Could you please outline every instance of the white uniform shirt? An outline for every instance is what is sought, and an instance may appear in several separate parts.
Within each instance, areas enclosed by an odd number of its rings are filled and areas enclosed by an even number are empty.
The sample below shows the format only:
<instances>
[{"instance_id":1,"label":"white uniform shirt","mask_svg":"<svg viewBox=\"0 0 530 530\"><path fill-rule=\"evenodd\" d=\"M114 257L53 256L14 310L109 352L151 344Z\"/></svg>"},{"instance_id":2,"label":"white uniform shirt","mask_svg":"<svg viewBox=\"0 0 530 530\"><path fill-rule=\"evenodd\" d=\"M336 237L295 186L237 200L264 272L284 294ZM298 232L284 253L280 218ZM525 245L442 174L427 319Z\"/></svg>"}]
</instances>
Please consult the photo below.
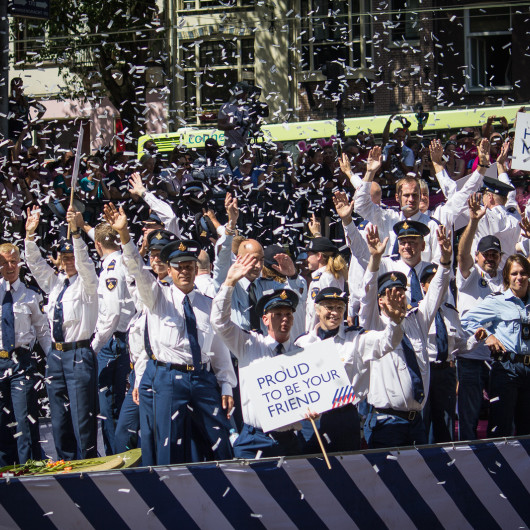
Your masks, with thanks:
<instances>
[{"instance_id":1,"label":"white uniform shirt","mask_svg":"<svg viewBox=\"0 0 530 530\"><path fill-rule=\"evenodd\" d=\"M89 340L94 332L98 315L98 279L93 262L88 253L87 247L81 238L73 238L73 243L76 269L79 273L69 278L70 284L62 297L63 311L63 332L65 342L73 342ZM25 239L25 252L27 264L42 290L49 295L48 304L46 309L53 339L53 326L55 305L58 297L63 288L64 281L67 276L62 273L58 274L46 261L42 256L36 243Z\"/></svg>"},{"instance_id":2,"label":"white uniform shirt","mask_svg":"<svg viewBox=\"0 0 530 530\"><path fill-rule=\"evenodd\" d=\"M403 334L400 326L389 320L388 326L382 331L365 331L361 329L348 329L341 324L337 335L324 341L333 340L337 346L340 356L355 392L354 405L365 398L369 390L370 376L370 361L378 359L396 349L402 340ZM316 342L322 341L317 334L317 327L306 334L296 339L295 346L305 348ZM323 343L322 348L326 348Z\"/></svg>"},{"instance_id":3,"label":"white uniform shirt","mask_svg":"<svg viewBox=\"0 0 530 530\"><path fill-rule=\"evenodd\" d=\"M335 287L344 290L345 281L341 276L338 280L332 273L326 271L326 265L311 273L312 280L309 286L306 305L306 314L305 331L309 331L312 330L318 321L315 311L315 304L314 299L321 289L328 287Z\"/></svg>"},{"instance_id":4,"label":"white uniform shirt","mask_svg":"<svg viewBox=\"0 0 530 530\"><path fill-rule=\"evenodd\" d=\"M248 332L243 330L231 320L231 299L235 288L222 285L213 301L211 317L212 326L215 331L222 339L230 351L237 357L240 368L261 362L262 359L276 356L275 349L279 343L267 334L266 336L253 332ZM245 378L240 377L240 389L243 419L246 424L262 429L262 425L257 416L247 391ZM294 350L292 339L283 344L285 353ZM297 423L277 429L281 431L301 428L301 424Z\"/></svg>"},{"instance_id":5,"label":"white uniform shirt","mask_svg":"<svg viewBox=\"0 0 530 530\"><path fill-rule=\"evenodd\" d=\"M167 203L159 198L152 192L147 191L142 197L152 211L158 215L163 224L165 229L173 233L179 238L181 237L181 233L177 217L171 206Z\"/></svg>"},{"instance_id":6,"label":"white uniform shirt","mask_svg":"<svg viewBox=\"0 0 530 530\"><path fill-rule=\"evenodd\" d=\"M420 411L424 406L428 395L430 376L430 361L427 346L429 330L448 288L450 277L450 269L440 266L431 281L429 289L424 298L417 307L410 311L402 323L403 330L409 339L414 349L421 374L425 395L425 399L420 403L415 400L409 371L401 343L394 351L378 360L370 362L370 387L368 395L368 402L376 408L390 408L402 411ZM389 319L378 312L377 282L378 272L367 272L366 277L370 275L365 296L361 301L361 307L359 316L361 325L369 329L382 330Z\"/></svg>"},{"instance_id":7,"label":"white uniform shirt","mask_svg":"<svg viewBox=\"0 0 530 530\"><path fill-rule=\"evenodd\" d=\"M15 328L15 348L31 348L37 337L45 355L51 350L51 341L50 330L47 318L42 309L43 298L39 293L28 287L18 279L8 287L11 291L13 300L13 308ZM1 302L3 301L8 285L6 281L2 279L0 282L0 319L2 318L1 311L2 313ZM0 325L0 347L3 343L2 331Z\"/></svg>"},{"instance_id":8,"label":"white uniform shirt","mask_svg":"<svg viewBox=\"0 0 530 530\"><path fill-rule=\"evenodd\" d=\"M96 333L91 346L97 354L115 332L126 332L135 312L135 306L127 287L125 269L120 251L115 251L104 258L99 278L98 291L99 314L96 326Z\"/></svg>"},{"instance_id":9,"label":"white uniform shirt","mask_svg":"<svg viewBox=\"0 0 530 530\"><path fill-rule=\"evenodd\" d=\"M123 248L123 258L129 274L135 278L139 297L147 310L147 322L151 347L157 360L169 363L193 365L193 358L186 329L183 305L185 294L174 285L167 287L161 286L149 270L145 269L143 260L131 239ZM237 385L237 381L228 351L218 346L210 323L211 299L194 290L187 295L195 315L199 345L201 349L201 362L206 363L210 362L224 395L231 395L231 389Z\"/></svg>"},{"instance_id":10,"label":"white uniform shirt","mask_svg":"<svg viewBox=\"0 0 530 530\"><path fill-rule=\"evenodd\" d=\"M468 277L464 279L458 267L456 275L456 283L458 295L458 306L461 317L464 317L467 311L476 307L478 303L492 293L500 292L504 291L502 277L502 272L500 268L495 277L491 277L476 264L474 264ZM490 359L491 353L488 347L483 343L478 343L476 347L471 350L460 355L463 358L486 360Z\"/></svg>"},{"instance_id":11,"label":"white uniform shirt","mask_svg":"<svg viewBox=\"0 0 530 530\"><path fill-rule=\"evenodd\" d=\"M215 297L216 291L215 285L212 277L208 274L200 274L195 277L195 285L198 290L203 294L211 298Z\"/></svg>"}]
</instances>

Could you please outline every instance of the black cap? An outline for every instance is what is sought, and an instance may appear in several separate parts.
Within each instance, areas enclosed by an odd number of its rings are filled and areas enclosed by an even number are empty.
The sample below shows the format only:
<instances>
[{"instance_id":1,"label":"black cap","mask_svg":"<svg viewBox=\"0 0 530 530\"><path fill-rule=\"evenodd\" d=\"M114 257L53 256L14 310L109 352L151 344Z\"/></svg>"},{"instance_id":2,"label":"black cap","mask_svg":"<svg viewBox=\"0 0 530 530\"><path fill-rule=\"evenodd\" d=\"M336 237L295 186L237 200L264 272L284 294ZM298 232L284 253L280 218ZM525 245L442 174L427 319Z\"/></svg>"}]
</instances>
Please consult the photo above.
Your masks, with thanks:
<instances>
[{"instance_id":1,"label":"black cap","mask_svg":"<svg viewBox=\"0 0 530 530\"><path fill-rule=\"evenodd\" d=\"M145 223L155 223L161 225L163 225L163 223L160 218L155 212L151 211L149 214L148 220L147 218L144 222Z\"/></svg>"},{"instance_id":2,"label":"black cap","mask_svg":"<svg viewBox=\"0 0 530 530\"><path fill-rule=\"evenodd\" d=\"M208 185L199 180L194 180L186 183L180 190L180 196L194 212L202 212L202 208L212 197L212 192Z\"/></svg>"},{"instance_id":3,"label":"black cap","mask_svg":"<svg viewBox=\"0 0 530 530\"><path fill-rule=\"evenodd\" d=\"M463 138L474 138L474 133L470 131L459 131L459 133L457 133L456 139L459 140Z\"/></svg>"},{"instance_id":4,"label":"black cap","mask_svg":"<svg viewBox=\"0 0 530 530\"><path fill-rule=\"evenodd\" d=\"M397 223L394 225L393 230L398 238L405 237L415 236L420 237L424 237L430 233L429 227L423 223L416 221L410 220L406 220Z\"/></svg>"},{"instance_id":5,"label":"black cap","mask_svg":"<svg viewBox=\"0 0 530 530\"><path fill-rule=\"evenodd\" d=\"M306 248L306 252L331 252L335 255L339 253L339 249L332 241L327 238L323 237L316 237L310 241L308 246Z\"/></svg>"},{"instance_id":6,"label":"black cap","mask_svg":"<svg viewBox=\"0 0 530 530\"><path fill-rule=\"evenodd\" d=\"M480 240L477 247L477 251L483 253L492 250L499 251L497 252L502 253L501 244L499 239L495 236L491 235L487 235Z\"/></svg>"},{"instance_id":7,"label":"black cap","mask_svg":"<svg viewBox=\"0 0 530 530\"><path fill-rule=\"evenodd\" d=\"M428 278L436 273L439 265L434 263L430 263L424 267L422 271L419 279L421 283L425 283L425 282Z\"/></svg>"},{"instance_id":8,"label":"black cap","mask_svg":"<svg viewBox=\"0 0 530 530\"><path fill-rule=\"evenodd\" d=\"M270 268L273 265L280 265L274 258L275 255L280 254L285 254L286 252L284 247L275 244L267 246L264 250L264 265Z\"/></svg>"},{"instance_id":9,"label":"black cap","mask_svg":"<svg viewBox=\"0 0 530 530\"><path fill-rule=\"evenodd\" d=\"M278 289L268 294L264 294L258 301L256 305L256 311L259 316L261 316L270 310L276 307L290 307L294 312L298 304L299 300L297 293L290 289Z\"/></svg>"},{"instance_id":10,"label":"black cap","mask_svg":"<svg viewBox=\"0 0 530 530\"><path fill-rule=\"evenodd\" d=\"M327 287L320 290L314 299L314 303L317 304L320 302L328 300L333 301L340 301L347 305L348 301L348 298L346 293L342 290L338 288L334 287Z\"/></svg>"},{"instance_id":11,"label":"black cap","mask_svg":"<svg viewBox=\"0 0 530 530\"><path fill-rule=\"evenodd\" d=\"M195 231L197 240L204 246L208 246L211 242L210 243L210 238L217 240L218 236L217 231L212 221L208 216L198 212L195 216Z\"/></svg>"},{"instance_id":12,"label":"black cap","mask_svg":"<svg viewBox=\"0 0 530 530\"><path fill-rule=\"evenodd\" d=\"M147 237L149 250L157 249L161 249L176 239L176 237L173 233L163 229L156 229L149 233Z\"/></svg>"},{"instance_id":13,"label":"black cap","mask_svg":"<svg viewBox=\"0 0 530 530\"><path fill-rule=\"evenodd\" d=\"M212 148L219 149L220 147L216 139L212 138L209 138L205 140L205 147L208 148Z\"/></svg>"},{"instance_id":14,"label":"black cap","mask_svg":"<svg viewBox=\"0 0 530 530\"><path fill-rule=\"evenodd\" d=\"M406 275L402 273L397 271L391 271L381 275L378 279L378 294L381 295L385 294L387 288L400 287L406 290L407 286L407 280Z\"/></svg>"},{"instance_id":15,"label":"black cap","mask_svg":"<svg viewBox=\"0 0 530 530\"><path fill-rule=\"evenodd\" d=\"M198 256L200 252L200 245L196 241L190 240L177 240L170 243L163 248L160 255L161 261L170 264L174 264L185 261L198 261Z\"/></svg>"},{"instance_id":16,"label":"black cap","mask_svg":"<svg viewBox=\"0 0 530 530\"><path fill-rule=\"evenodd\" d=\"M61 254L68 253L73 253L74 249L73 245L70 241L66 240L62 240L59 245L58 252L63 253Z\"/></svg>"},{"instance_id":17,"label":"black cap","mask_svg":"<svg viewBox=\"0 0 530 530\"><path fill-rule=\"evenodd\" d=\"M501 196L507 197L509 192L516 190L514 187L503 182L498 179L489 177L483 177L483 184L482 191L488 191Z\"/></svg>"}]
</instances>

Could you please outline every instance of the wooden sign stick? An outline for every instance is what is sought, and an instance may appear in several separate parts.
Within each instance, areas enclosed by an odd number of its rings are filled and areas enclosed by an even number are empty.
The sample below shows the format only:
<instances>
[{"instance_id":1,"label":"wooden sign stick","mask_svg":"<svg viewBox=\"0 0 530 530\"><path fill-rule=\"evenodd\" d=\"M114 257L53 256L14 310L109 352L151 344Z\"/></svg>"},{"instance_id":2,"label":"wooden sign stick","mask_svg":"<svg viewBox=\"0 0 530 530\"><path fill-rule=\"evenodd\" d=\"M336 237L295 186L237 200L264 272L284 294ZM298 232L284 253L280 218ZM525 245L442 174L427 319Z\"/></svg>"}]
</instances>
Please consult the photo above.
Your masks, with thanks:
<instances>
[{"instance_id":1,"label":"wooden sign stick","mask_svg":"<svg viewBox=\"0 0 530 530\"><path fill-rule=\"evenodd\" d=\"M321 449L326 462L328 467L328 469L332 469L325 449L319 433L313 418L309 417L309 419L312 425Z\"/></svg>"}]
</instances>

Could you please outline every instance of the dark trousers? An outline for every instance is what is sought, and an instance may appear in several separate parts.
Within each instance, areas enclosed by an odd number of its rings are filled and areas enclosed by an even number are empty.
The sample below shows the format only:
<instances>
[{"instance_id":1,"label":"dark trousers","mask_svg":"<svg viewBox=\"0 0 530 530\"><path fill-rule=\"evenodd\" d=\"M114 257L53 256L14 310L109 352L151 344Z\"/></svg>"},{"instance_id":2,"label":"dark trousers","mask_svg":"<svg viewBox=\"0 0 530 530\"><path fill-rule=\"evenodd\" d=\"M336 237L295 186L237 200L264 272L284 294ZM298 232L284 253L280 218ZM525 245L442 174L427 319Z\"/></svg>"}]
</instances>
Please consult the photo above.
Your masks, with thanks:
<instances>
[{"instance_id":1,"label":"dark trousers","mask_svg":"<svg viewBox=\"0 0 530 530\"><path fill-rule=\"evenodd\" d=\"M115 435L115 449L116 455L139 446L138 441L138 434L140 426L139 410L139 406L133 401L132 394L134 388L135 378L134 368L130 373L129 378L129 389L122 404L118 421L116 426Z\"/></svg>"},{"instance_id":2,"label":"dark trousers","mask_svg":"<svg viewBox=\"0 0 530 530\"><path fill-rule=\"evenodd\" d=\"M97 356L98 368L98 389L100 416L102 420L102 432L106 455L116 454L115 445L115 432L122 405L125 398L127 379L130 372L130 364L126 341L125 337L112 337L99 352Z\"/></svg>"},{"instance_id":3,"label":"dark trousers","mask_svg":"<svg viewBox=\"0 0 530 530\"><path fill-rule=\"evenodd\" d=\"M444 368L432 368L431 362L429 394L422 412L425 429L429 443L441 443L454 441L455 437L456 401L456 368L448 366Z\"/></svg>"},{"instance_id":4,"label":"dark trousers","mask_svg":"<svg viewBox=\"0 0 530 530\"><path fill-rule=\"evenodd\" d=\"M322 414L321 418L314 421L327 452L338 452L355 451L360 449L360 420L356 405L349 404L342 407L330 410ZM321 453L321 449L310 420L303 420L301 434L303 441L303 450L304 454L312 454Z\"/></svg>"},{"instance_id":5,"label":"dark trousers","mask_svg":"<svg viewBox=\"0 0 530 530\"><path fill-rule=\"evenodd\" d=\"M462 358L458 358L457 363L458 389L458 398L457 403L459 426L459 440L473 440L477 439L477 429L481 410L483 403L484 389L488 388L488 384L490 373L489 369L483 360Z\"/></svg>"},{"instance_id":6,"label":"dark trousers","mask_svg":"<svg viewBox=\"0 0 530 530\"><path fill-rule=\"evenodd\" d=\"M525 365L521 362L513 362L508 360L503 362L495 361L492 366L490 381L490 414L488 426L488 437L511 436L515 434L519 436L530 434L530 366Z\"/></svg>"},{"instance_id":7,"label":"dark trousers","mask_svg":"<svg viewBox=\"0 0 530 530\"><path fill-rule=\"evenodd\" d=\"M369 448L377 448L394 447L414 445L419 445L427 443L427 438L421 414L419 412L413 421L409 421L405 419L389 414L380 414L372 412L368 414L364 427L365 439Z\"/></svg>"},{"instance_id":8,"label":"dark trousers","mask_svg":"<svg viewBox=\"0 0 530 530\"><path fill-rule=\"evenodd\" d=\"M154 447L156 465L165 465L185 462L189 447L188 440L184 438L186 431L188 414L193 413L217 460L231 459L233 453L229 438L230 424L222 408L221 398L215 375L207 370L182 372L168 365L161 365L150 359L140 385L140 416L143 453L145 448L144 435L147 439L148 451L142 461L143 465L152 465ZM153 411L149 421L150 409Z\"/></svg>"},{"instance_id":9,"label":"dark trousers","mask_svg":"<svg viewBox=\"0 0 530 530\"><path fill-rule=\"evenodd\" d=\"M37 393L34 388L36 383L35 366L29 351L15 354L15 358L0 359L0 467L17 463L24 464L28 459L40 460L43 454L39 440L38 408Z\"/></svg>"},{"instance_id":10,"label":"dark trousers","mask_svg":"<svg viewBox=\"0 0 530 530\"><path fill-rule=\"evenodd\" d=\"M265 433L260 429L249 425L245 423L239 435L234 444L234 457L252 459L257 456L258 451L261 451L261 457L290 456L302 454L302 448L299 437L294 430L282 432Z\"/></svg>"},{"instance_id":11,"label":"dark trousers","mask_svg":"<svg viewBox=\"0 0 530 530\"><path fill-rule=\"evenodd\" d=\"M96 357L91 348L86 347L63 352L52 349L48 355L46 375L51 414L52 428L58 458L66 460L84 459L97 457L97 378Z\"/></svg>"}]
</instances>

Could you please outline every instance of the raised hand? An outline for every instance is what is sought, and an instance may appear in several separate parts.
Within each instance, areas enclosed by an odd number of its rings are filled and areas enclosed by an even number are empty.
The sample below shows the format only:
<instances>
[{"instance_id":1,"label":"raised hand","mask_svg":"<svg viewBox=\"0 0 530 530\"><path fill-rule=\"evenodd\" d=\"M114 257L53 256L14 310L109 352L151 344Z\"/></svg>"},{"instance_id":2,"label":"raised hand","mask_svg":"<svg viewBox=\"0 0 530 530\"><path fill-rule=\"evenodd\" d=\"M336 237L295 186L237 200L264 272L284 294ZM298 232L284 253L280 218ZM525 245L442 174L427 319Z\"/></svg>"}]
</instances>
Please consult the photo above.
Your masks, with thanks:
<instances>
[{"instance_id":1,"label":"raised hand","mask_svg":"<svg viewBox=\"0 0 530 530\"><path fill-rule=\"evenodd\" d=\"M225 209L227 213L229 221L230 227L231 229L235 229L237 220L239 216L238 200L231 193L227 193L225 199Z\"/></svg>"},{"instance_id":2,"label":"raised hand","mask_svg":"<svg viewBox=\"0 0 530 530\"><path fill-rule=\"evenodd\" d=\"M41 211L39 206L35 206L30 210L29 206L27 209L27 216L25 228L27 236L33 235L37 228L39 224L40 219L40 215Z\"/></svg>"},{"instance_id":3,"label":"raised hand","mask_svg":"<svg viewBox=\"0 0 530 530\"><path fill-rule=\"evenodd\" d=\"M490 160L490 144L488 139L483 138L478 146L478 150L479 164L483 166L489 166Z\"/></svg>"},{"instance_id":4,"label":"raised hand","mask_svg":"<svg viewBox=\"0 0 530 530\"><path fill-rule=\"evenodd\" d=\"M380 146L374 146L370 151L368 155L367 162L367 167L366 169L367 173L376 173L382 165L382 151Z\"/></svg>"},{"instance_id":5,"label":"raised hand","mask_svg":"<svg viewBox=\"0 0 530 530\"><path fill-rule=\"evenodd\" d=\"M66 215L66 219L68 223L70 226L70 230L72 231L76 231L78 227L76 216L76 212L72 206L69 206Z\"/></svg>"},{"instance_id":6,"label":"raised hand","mask_svg":"<svg viewBox=\"0 0 530 530\"><path fill-rule=\"evenodd\" d=\"M443 166L443 155L444 151L440 139L436 140L432 140L429 146L430 157L433 164L438 164L439 166Z\"/></svg>"},{"instance_id":7,"label":"raised hand","mask_svg":"<svg viewBox=\"0 0 530 530\"><path fill-rule=\"evenodd\" d=\"M376 256L382 256L384 253L389 239L388 235L381 243L380 239L377 226L369 225L366 229L366 239L368 248L371 255Z\"/></svg>"},{"instance_id":8,"label":"raised hand","mask_svg":"<svg viewBox=\"0 0 530 530\"><path fill-rule=\"evenodd\" d=\"M314 213L312 215L311 221L308 222L308 227L313 237L320 237L321 235L321 224L320 222L316 217Z\"/></svg>"},{"instance_id":9,"label":"raised hand","mask_svg":"<svg viewBox=\"0 0 530 530\"><path fill-rule=\"evenodd\" d=\"M406 298L403 290L395 287L386 290L386 297L382 298L381 301L385 314L394 322L399 325L406 316Z\"/></svg>"},{"instance_id":10,"label":"raised hand","mask_svg":"<svg viewBox=\"0 0 530 530\"><path fill-rule=\"evenodd\" d=\"M475 193L470 195L468 199L468 203L470 219L480 220L487 212L487 207L483 206L481 201L483 196L479 193Z\"/></svg>"},{"instance_id":11,"label":"raised hand","mask_svg":"<svg viewBox=\"0 0 530 530\"><path fill-rule=\"evenodd\" d=\"M343 152L342 157L338 158L340 170L349 177L351 174L351 166L349 158L347 154Z\"/></svg>"},{"instance_id":12,"label":"raised hand","mask_svg":"<svg viewBox=\"0 0 530 530\"><path fill-rule=\"evenodd\" d=\"M521 228L521 235L526 238L530 240L530 220L525 216L527 215L523 215L519 224Z\"/></svg>"},{"instance_id":13,"label":"raised hand","mask_svg":"<svg viewBox=\"0 0 530 530\"><path fill-rule=\"evenodd\" d=\"M496 163L502 165L503 167L507 159L511 144L511 140L507 140L509 141L504 142L501 148L498 158L497 157ZM503 169L504 171L504 166Z\"/></svg>"},{"instance_id":14,"label":"raised hand","mask_svg":"<svg viewBox=\"0 0 530 530\"><path fill-rule=\"evenodd\" d=\"M337 213L345 226L349 225L352 221L352 214L354 206L354 201L348 201L347 193L336 191L333 197L333 202Z\"/></svg>"},{"instance_id":15,"label":"raised hand","mask_svg":"<svg viewBox=\"0 0 530 530\"><path fill-rule=\"evenodd\" d=\"M251 254L246 254L245 256L237 258L228 271L225 282L225 285L230 286L235 286L239 280L246 276L256 265L257 261Z\"/></svg>"},{"instance_id":16,"label":"raised hand","mask_svg":"<svg viewBox=\"0 0 530 530\"><path fill-rule=\"evenodd\" d=\"M447 265L451 263L452 257L451 231L446 231L445 226L439 226L437 230L437 235L438 243L440 247L441 251L441 264Z\"/></svg>"},{"instance_id":17,"label":"raised hand","mask_svg":"<svg viewBox=\"0 0 530 530\"><path fill-rule=\"evenodd\" d=\"M129 190L131 194L136 196L141 197L144 192L147 191L142 181L140 173L136 172L130 176L129 182L131 186L130 190Z\"/></svg>"},{"instance_id":18,"label":"raised hand","mask_svg":"<svg viewBox=\"0 0 530 530\"><path fill-rule=\"evenodd\" d=\"M122 207L117 210L113 203L109 203L104 206L104 217L107 223L115 230L119 233L122 232L128 228L128 222L127 217Z\"/></svg>"},{"instance_id":19,"label":"raised hand","mask_svg":"<svg viewBox=\"0 0 530 530\"><path fill-rule=\"evenodd\" d=\"M274 258L278 263L279 265L272 264L272 268L281 274L288 277L294 276L296 273L296 267L290 256L284 253L279 253L274 256Z\"/></svg>"}]
</instances>

